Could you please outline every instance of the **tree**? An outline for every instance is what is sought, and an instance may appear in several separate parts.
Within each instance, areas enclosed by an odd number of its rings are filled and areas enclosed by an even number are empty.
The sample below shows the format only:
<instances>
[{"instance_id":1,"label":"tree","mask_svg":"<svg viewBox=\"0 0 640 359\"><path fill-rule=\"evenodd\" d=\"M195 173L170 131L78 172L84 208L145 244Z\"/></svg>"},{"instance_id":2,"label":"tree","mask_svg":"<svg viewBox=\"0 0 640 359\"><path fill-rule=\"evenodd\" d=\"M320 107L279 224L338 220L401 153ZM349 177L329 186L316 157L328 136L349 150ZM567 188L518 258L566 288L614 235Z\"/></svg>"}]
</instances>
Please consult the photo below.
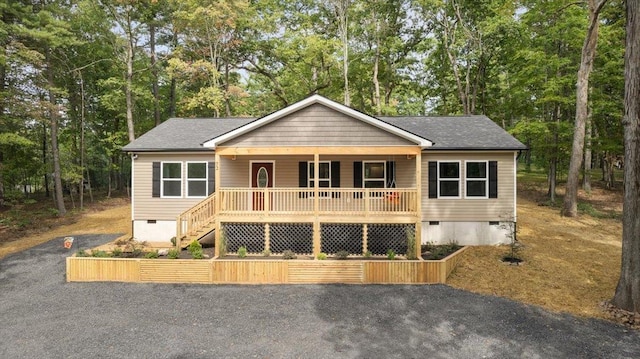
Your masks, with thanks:
<instances>
[{"instance_id":1,"label":"tree","mask_svg":"<svg viewBox=\"0 0 640 359\"><path fill-rule=\"evenodd\" d=\"M572 152L567 179L564 203L563 214L569 217L573 217L577 216L577 195L579 183L579 176L583 161L586 123L588 118L588 106L589 78L595 57L598 38L599 20L600 13L607 0L588 0L589 18L589 22L582 50L580 66L577 77L576 94L576 108Z\"/></svg>"},{"instance_id":2,"label":"tree","mask_svg":"<svg viewBox=\"0 0 640 359\"><path fill-rule=\"evenodd\" d=\"M612 303L619 308L629 311L640 313L640 0L626 0L627 23L626 28L625 77L625 112L623 120L625 148L624 199L621 274Z\"/></svg>"}]
</instances>

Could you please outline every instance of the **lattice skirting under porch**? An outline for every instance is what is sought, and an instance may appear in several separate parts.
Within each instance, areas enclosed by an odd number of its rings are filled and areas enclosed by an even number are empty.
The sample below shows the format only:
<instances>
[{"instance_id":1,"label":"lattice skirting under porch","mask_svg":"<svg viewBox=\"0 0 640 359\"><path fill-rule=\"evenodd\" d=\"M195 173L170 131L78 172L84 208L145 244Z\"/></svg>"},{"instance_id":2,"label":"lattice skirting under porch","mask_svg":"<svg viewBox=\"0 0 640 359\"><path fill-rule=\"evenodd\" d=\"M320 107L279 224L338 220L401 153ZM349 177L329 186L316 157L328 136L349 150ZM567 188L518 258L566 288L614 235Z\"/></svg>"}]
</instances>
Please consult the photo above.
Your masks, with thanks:
<instances>
[{"instance_id":1,"label":"lattice skirting under porch","mask_svg":"<svg viewBox=\"0 0 640 359\"><path fill-rule=\"evenodd\" d=\"M415 224L355 224L333 223L320 223L320 252L332 255L345 250L351 255L362 255L368 251L373 255L386 255L388 250L392 250L397 254L406 255L409 238L415 238ZM240 247L244 246L249 254L259 254L268 249L271 253L278 254L288 250L300 255L313 255L313 223L222 223L222 232L226 241L227 253L236 253Z\"/></svg>"}]
</instances>

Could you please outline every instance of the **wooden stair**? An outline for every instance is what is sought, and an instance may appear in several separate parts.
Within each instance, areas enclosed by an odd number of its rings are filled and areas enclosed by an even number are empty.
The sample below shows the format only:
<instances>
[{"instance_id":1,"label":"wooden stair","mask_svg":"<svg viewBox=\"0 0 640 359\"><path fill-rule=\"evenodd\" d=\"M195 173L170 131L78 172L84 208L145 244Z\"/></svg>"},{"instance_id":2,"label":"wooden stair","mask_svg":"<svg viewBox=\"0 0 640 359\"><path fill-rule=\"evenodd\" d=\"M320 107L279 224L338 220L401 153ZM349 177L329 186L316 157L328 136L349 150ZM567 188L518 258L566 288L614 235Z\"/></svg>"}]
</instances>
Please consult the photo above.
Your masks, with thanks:
<instances>
[{"instance_id":1,"label":"wooden stair","mask_svg":"<svg viewBox=\"0 0 640 359\"><path fill-rule=\"evenodd\" d=\"M176 239L176 247L180 248L184 248L190 244L194 240L200 241L210 233L216 230L215 226L215 204L216 194L214 193L191 208L182 213L177 217L176 224Z\"/></svg>"}]
</instances>

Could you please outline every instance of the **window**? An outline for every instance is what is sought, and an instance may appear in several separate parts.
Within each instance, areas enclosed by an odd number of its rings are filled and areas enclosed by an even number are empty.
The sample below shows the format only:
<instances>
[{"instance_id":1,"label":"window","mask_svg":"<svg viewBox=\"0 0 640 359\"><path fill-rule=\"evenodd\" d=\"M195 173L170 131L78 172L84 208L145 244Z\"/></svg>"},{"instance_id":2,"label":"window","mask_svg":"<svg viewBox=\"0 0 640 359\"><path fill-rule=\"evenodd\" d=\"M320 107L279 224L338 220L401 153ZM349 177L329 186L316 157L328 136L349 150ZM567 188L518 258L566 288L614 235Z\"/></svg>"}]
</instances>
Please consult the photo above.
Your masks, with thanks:
<instances>
[{"instance_id":1,"label":"window","mask_svg":"<svg viewBox=\"0 0 640 359\"><path fill-rule=\"evenodd\" d=\"M438 162L438 197L446 197L459 198L460 178L460 162Z\"/></svg>"},{"instance_id":2,"label":"window","mask_svg":"<svg viewBox=\"0 0 640 359\"><path fill-rule=\"evenodd\" d=\"M161 188L162 190L161 197L173 197L180 198L182 191L182 166L181 162L163 162L161 169L162 170L161 174L162 184Z\"/></svg>"},{"instance_id":3,"label":"window","mask_svg":"<svg viewBox=\"0 0 640 359\"><path fill-rule=\"evenodd\" d=\"M208 180L207 175L207 162L187 162L187 197L206 197L208 192L207 191L207 184Z\"/></svg>"},{"instance_id":4,"label":"window","mask_svg":"<svg viewBox=\"0 0 640 359\"><path fill-rule=\"evenodd\" d=\"M488 174L487 167L488 169L487 161L466 161L466 186L465 197L476 198L488 198Z\"/></svg>"},{"instance_id":5,"label":"window","mask_svg":"<svg viewBox=\"0 0 640 359\"><path fill-rule=\"evenodd\" d=\"M363 162L363 188L386 188L386 169L384 161L378 161L376 162Z\"/></svg>"},{"instance_id":6,"label":"window","mask_svg":"<svg viewBox=\"0 0 640 359\"><path fill-rule=\"evenodd\" d=\"M331 161L319 161L318 186L320 188L331 188ZM314 182L315 170L315 166L313 161L308 161L308 170L307 179L309 188L314 188L315 184ZM326 192L319 192L319 197L328 197L330 193ZM310 197L313 197L313 192L310 192Z\"/></svg>"}]
</instances>

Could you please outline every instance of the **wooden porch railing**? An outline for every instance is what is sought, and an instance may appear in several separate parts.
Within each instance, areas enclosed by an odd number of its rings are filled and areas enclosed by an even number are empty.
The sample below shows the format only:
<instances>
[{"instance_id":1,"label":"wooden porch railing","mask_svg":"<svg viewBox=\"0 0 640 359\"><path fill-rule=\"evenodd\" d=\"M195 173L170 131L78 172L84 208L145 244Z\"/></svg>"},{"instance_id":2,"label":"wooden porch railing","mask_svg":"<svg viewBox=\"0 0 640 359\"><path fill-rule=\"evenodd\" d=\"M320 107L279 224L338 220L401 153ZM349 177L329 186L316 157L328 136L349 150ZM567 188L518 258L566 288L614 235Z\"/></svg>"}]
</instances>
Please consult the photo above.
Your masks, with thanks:
<instances>
[{"instance_id":1,"label":"wooden porch railing","mask_svg":"<svg viewBox=\"0 0 640 359\"><path fill-rule=\"evenodd\" d=\"M361 188L324 188L319 190L319 204L318 215L362 215L367 216L390 215L416 215L418 206L417 190L408 188L379 189ZM221 204L220 211L224 214L232 214L248 216L279 215L314 215L314 190L305 188L224 188L219 190Z\"/></svg>"},{"instance_id":2,"label":"wooden porch railing","mask_svg":"<svg viewBox=\"0 0 640 359\"><path fill-rule=\"evenodd\" d=\"M176 222L177 226L176 231L176 246L180 248L180 242L183 237L188 236L193 236L197 234L197 232L212 224L215 220L215 202L216 194L213 193L202 201L179 215Z\"/></svg>"}]
</instances>

